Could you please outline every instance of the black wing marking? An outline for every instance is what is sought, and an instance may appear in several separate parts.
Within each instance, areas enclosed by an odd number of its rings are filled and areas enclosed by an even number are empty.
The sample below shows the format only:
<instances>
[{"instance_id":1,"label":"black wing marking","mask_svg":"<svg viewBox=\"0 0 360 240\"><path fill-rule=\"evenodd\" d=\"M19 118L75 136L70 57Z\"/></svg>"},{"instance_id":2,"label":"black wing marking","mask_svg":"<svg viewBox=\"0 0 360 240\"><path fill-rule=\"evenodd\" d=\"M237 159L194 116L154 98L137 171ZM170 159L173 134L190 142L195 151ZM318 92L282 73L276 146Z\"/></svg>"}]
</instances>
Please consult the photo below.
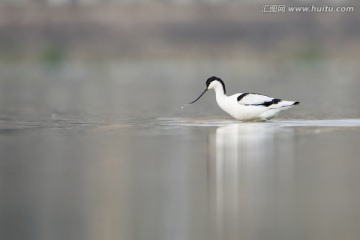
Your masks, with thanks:
<instances>
[{"instance_id":1,"label":"black wing marking","mask_svg":"<svg viewBox=\"0 0 360 240\"><path fill-rule=\"evenodd\" d=\"M282 101L283 100L279 99L274 98L273 100L264 102L263 103L255 104L251 104L249 105L260 106L264 106L268 107L268 106L276 104Z\"/></svg>"},{"instance_id":2,"label":"black wing marking","mask_svg":"<svg viewBox=\"0 0 360 240\"><path fill-rule=\"evenodd\" d=\"M248 95L250 94L248 93L244 93L240 94L237 98L237 101L240 102L242 98L243 98Z\"/></svg>"},{"instance_id":3,"label":"black wing marking","mask_svg":"<svg viewBox=\"0 0 360 240\"><path fill-rule=\"evenodd\" d=\"M273 98L264 95L253 93L242 93L237 97L237 101L241 104L247 106L261 106L268 107L272 105L276 104L282 101L281 99Z\"/></svg>"}]
</instances>

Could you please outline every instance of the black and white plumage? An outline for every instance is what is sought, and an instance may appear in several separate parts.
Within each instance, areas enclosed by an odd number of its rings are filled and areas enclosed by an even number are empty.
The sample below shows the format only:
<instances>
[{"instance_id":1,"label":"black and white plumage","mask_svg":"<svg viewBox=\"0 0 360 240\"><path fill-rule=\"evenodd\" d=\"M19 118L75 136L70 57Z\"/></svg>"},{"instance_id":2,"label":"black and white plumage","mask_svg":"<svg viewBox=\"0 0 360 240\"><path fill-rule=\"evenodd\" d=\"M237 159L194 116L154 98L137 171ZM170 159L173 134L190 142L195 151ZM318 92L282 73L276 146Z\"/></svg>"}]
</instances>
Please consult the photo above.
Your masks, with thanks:
<instances>
[{"instance_id":1,"label":"black and white plumage","mask_svg":"<svg viewBox=\"0 0 360 240\"><path fill-rule=\"evenodd\" d=\"M219 78L214 76L207 79L206 84L206 88L202 94L195 100L183 106L196 102L206 91L210 89L214 89L216 94L216 99L219 106L226 112L236 119L243 121L253 121L266 120L275 117L279 112L288 109L300 103L296 101L291 101L283 100L276 98L269 97L264 95L253 93L239 93L228 96L226 94L225 83Z\"/></svg>"}]
</instances>

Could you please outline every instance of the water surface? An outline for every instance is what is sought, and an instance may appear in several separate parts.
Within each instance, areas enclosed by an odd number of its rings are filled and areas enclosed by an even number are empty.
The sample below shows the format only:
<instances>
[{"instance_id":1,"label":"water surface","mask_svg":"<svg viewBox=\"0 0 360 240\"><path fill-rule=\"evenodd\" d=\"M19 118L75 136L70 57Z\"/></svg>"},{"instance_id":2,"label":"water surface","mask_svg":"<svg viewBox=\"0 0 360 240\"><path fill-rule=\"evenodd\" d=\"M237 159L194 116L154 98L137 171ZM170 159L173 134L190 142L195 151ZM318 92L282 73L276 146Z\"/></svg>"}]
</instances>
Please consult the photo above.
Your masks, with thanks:
<instances>
[{"instance_id":1,"label":"water surface","mask_svg":"<svg viewBox=\"0 0 360 240\"><path fill-rule=\"evenodd\" d=\"M360 201L359 146L360 130L357 68L342 63L319 63L314 67L307 65L282 65L281 69L261 63L243 66L243 62L227 62L220 64L212 61L196 62L145 62L111 63L104 65L86 65L77 64L52 68L35 65L1 65L0 128L0 239L101 239L148 240L189 239L300 240L359 239ZM256 123L242 123L229 118L218 109L212 93L207 94L200 102L183 111L179 106L195 97L205 87L204 80L209 72L217 72L226 78L231 92L243 89L301 101L301 105L271 121ZM310 87L304 75L313 79ZM328 94L319 94L326 85Z\"/></svg>"}]
</instances>

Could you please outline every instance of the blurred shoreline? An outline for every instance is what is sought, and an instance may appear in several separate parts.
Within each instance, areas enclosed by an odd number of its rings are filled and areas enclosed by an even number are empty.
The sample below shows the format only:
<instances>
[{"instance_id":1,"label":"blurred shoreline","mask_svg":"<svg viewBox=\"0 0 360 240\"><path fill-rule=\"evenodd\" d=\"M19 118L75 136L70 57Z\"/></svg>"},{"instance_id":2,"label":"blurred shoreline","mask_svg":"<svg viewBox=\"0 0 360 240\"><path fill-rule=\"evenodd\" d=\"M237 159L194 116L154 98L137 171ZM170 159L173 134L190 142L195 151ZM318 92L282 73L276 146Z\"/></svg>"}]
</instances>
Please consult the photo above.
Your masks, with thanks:
<instances>
[{"instance_id":1,"label":"blurred shoreline","mask_svg":"<svg viewBox=\"0 0 360 240\"><path fill-rule=\"evenodd\" d=\"M278 58L308 60L330 58L357 59L360 53L359 38L360 15L356 12L339 14L313 13L287 13L267 14L261 12L261 4L231 4L211 5L201 4L178 6L167 4L154 3L137 5L111 4L87 7L72 6L68 7L54 7L33 5L28 7L20 7L0 6L0 62L36 61L55 62L66 60L100 60L134 58L245 58Z\"/></svg>"}]
</instances>

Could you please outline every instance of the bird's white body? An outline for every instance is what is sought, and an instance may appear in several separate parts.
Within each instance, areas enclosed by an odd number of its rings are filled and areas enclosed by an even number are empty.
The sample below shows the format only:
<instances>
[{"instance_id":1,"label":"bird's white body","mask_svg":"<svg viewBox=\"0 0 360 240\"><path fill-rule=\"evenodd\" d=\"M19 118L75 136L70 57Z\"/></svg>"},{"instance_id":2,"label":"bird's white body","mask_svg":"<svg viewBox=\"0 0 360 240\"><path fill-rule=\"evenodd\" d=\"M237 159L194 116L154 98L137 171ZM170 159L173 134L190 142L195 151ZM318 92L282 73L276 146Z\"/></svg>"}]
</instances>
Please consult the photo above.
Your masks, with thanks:
<instances>
[{"instance_id":1,"label":"bird's white body","mask_svg":"<svg viewBox=\"0 0 360 240\"><path fill-rule=\"evenodd\" d=\"M289 109L300 102L288 101L282 100L258 94L250 93L239 93L228 96L225 93L225 88L224 83L220 83L219 81L212 81L206 89L214 89L216 96L216 100L221 109L222 109L237 120L246 121L261 121L273 118L280 112L284 110Z\"/></svg>"}]
</instances>

